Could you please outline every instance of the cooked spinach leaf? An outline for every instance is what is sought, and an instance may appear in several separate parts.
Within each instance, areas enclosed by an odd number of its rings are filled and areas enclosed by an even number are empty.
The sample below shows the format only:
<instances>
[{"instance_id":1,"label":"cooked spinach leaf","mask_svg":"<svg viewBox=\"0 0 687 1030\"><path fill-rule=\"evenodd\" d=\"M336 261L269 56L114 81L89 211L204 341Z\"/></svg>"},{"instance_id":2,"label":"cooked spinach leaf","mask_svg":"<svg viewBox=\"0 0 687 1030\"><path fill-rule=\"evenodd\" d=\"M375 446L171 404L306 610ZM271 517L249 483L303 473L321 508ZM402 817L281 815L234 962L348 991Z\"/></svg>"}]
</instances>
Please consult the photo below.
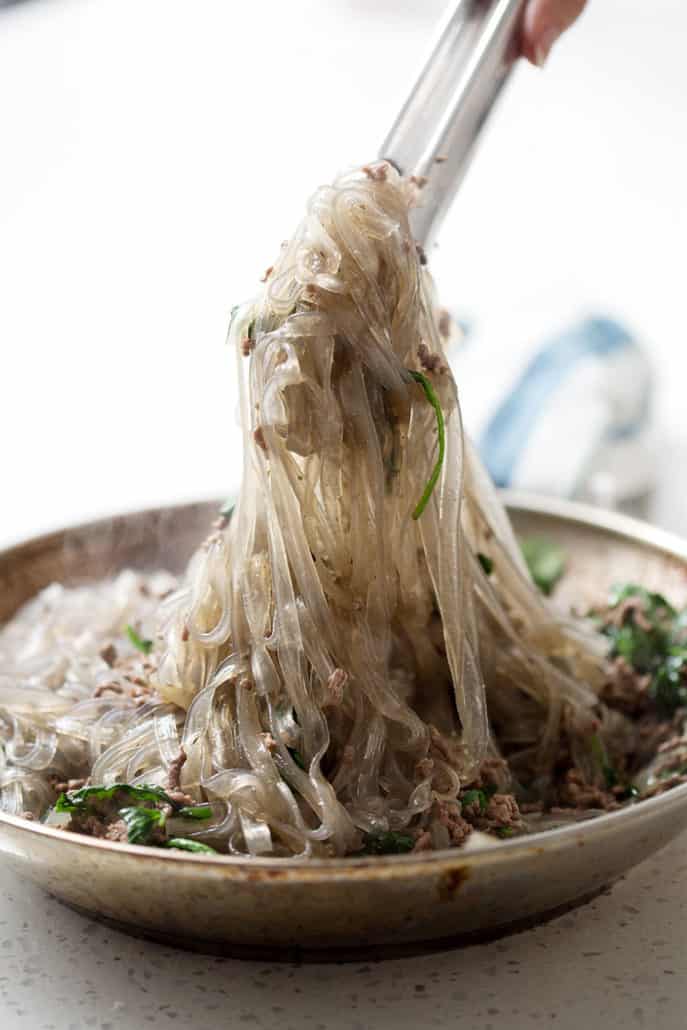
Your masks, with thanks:
<instances>
[{"instance_id":1,"label":"cooked spinach leaf","mask_svg":"<svg viewBox=\"0 0 687 1030\"><path fill-rule=\"evenodd\" d=\"M487 792L481 789L469 789L462 793L459 799L462 806L469 806L475 803L479 805L480 810L483 814L488 807L489 801L489 796Z\"/></svg>"},{"instance_id":2,"label":"cooked spinach leaf","mask_svg":"<svg viewBox=\"0 0 687 1030\"><path fill-rule=\"evenodd\" d=\"M679 612L661 595L632 583L615 586L611 591L608 606L602 615L594 613L602 632L611 641L611 658L623 658L638 674L650 676L649 695L661 712L669 716L679 707L687 705L687 610Z\"/></svg>"},{"instance_id":3,"label":"cooked spinach leaf","mask_svg":"<svg viewBox=\"0 0 687 1030\"><path fill-rule=\"evenodd\" d=\"M545 595L549 596L565 571L567 556L565 551L560 546L545 538L531 537L521 540L521 550L531 576L534 582Z\"/></svg>"},{"instance_id":4,"label":"cooked spinach leaf","mask_svg":"<svg viewBox=\"0 0 687 1030\"><path fill-rule=\"evenodd\" d=\"M217 854L216 850L209 846L187 838L170 838L163 846L167 848L202 854Z\"/></svg>"},{"instance_id":5,"label":"cooked spinach leaf","mask_svg":"<svg viewBox=\"0 0 687 1030\"><path fill-rule=\"evenodd\" d=\"M610 761L606 748L599 734L593 734L590 739L590 748L604 778L606 788L613 791L617 801L624 801L639 797L639 790L631 783L622 783L620 777Z\"/></svg>"},{"instance_id":6,"label":"cooked spinach leaf","mask_svg":"<svg viewBox=\"0 0 687 1030\"><path fill-rule=\"evenodd\" d=\"M161 787L149 786L135 787L125 783L117 783L108 787L100 786L90 786L67 792L60 795L55 805L55 812L74 812L86 810L90 804L109 801L115 798L120 793L130 799L141 803L148 801L167 804L175 808L180 807L169 798L168 794Z\"/></svg>"},{"instance_id":7,"label":"cooked spinach leaf","mask_svg":"<svg viewBox=\"0 0 687 1030\"><path fill-rule=\"evenodd\" d=\"M152 835L157 828L163 828L165 823L165 814L163 810L155 808L138 807L127 807L120 810L119 814L127 826L128 838L128 843L144 845L150 843Z\"/></svg>"},{"instance_id":8,"label":"cooked spinach leaf","mask_svg":"<svg viewBox=\"0 0 687 1030\"><path fill-rule=\"evenodd\" d=\"M395 831L379 831L365 834L363 840L363 853L374 855L383 855L408 853L413 850L415 843L414 838L410 835Z\"/></svg>"},{"instance_id":9,"label":"cooked spinach leaf","mask_svg":"<svg viewBox=\"0 0 687 1030\"><path fill-rule=\"evenodd\" d=\"M616 773L608 757L605 746L599 734L595 733L589 739L590 749L595 760L596 761L603 776L607 789L611 789L617 785L619 781Z\"/></svg>"},{"instance_id":10,"label":"cooked spinach leaf","mask_svg":"<svg viewBox=\"0 0 687 1030\"><path fill-rule=\"evenodd\" d=\"M477 554L477 558L482 568L488 577L493 572L494 564L493 560L486 555L481 552Z\"/></svg>"},{"instance_id":11,"label":"cooked spinach leaf","mask_svg":"<svg viewBox=\"0 0 687 1030\"><path fill-rule=\"evenodd\" d=\"M307 771L307 766L305 761L303 757L300 752L296 749L291 747L286 747L296 765L300 767L302 770Z\"/></svg>"},{"instance_id":12,"label":"cooked spinach leaf","mask_svg":"<svg viewBox=\"0 0 687 1030\"><path fill-rule=\"evenodd\" d=\"M428 401L434 409L437 424L438 442L438 455L436 463L421 497L412 514L413 520L418 520L424 511L439 478L445 455L445 422L439 399L432 385L426 376L419 372L412 370L407 370L412 379L421 386Z\"/></svg>"},{"instance_id":13,"label":"cooked spinach leaf","mask_svg":"<svg viewBox=\"0 0 687 1030\"><path fill-rule=\"evenodd\" d=\"M654 672L649 690L650 695L660 710L667 715L672 714L678 708L687 706L687 659L685 655L669 654Z\"/></svg>"},{"instance_id":14,"label":"cooked spinach leaf","mask_svg":"<svg viewBox=\"0 0 687 1030\"><path fill-rule=\"evenodd\" d=\"M203 820L211 818L213 814L212 806L208 804L203 804L192 806L183 806L176 814L181 817L197 820Z\"/></svg>"},{"instance_id":15,"label":"cooked spinach leaf","mask_svg":"<svg viewBox=\"0 0 687 1030\"><path fill-rule=\"evenodd\" d=\"M126 630L126 634L133 646L144 654L149 655L153 647L153 641L149 639L143 639L131 625L127 625Z\"/></svg>"}]
</instances>

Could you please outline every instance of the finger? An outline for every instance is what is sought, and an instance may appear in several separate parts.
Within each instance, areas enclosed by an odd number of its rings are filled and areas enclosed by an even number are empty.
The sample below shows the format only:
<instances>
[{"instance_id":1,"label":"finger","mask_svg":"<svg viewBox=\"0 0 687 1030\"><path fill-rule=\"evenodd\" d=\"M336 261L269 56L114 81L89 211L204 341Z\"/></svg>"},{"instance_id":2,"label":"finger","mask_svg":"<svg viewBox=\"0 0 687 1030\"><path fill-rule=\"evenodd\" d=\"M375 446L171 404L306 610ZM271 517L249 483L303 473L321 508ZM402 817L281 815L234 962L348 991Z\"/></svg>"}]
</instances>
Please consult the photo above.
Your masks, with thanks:
<instances>
[{"instance_id":1,"label":"finger","mask_svg":"<svg viewBox=\"0 0 687 1030\"><path fill-rule=\"evenodd\" d=\"M530 61L540 67L544 64L553 45L563 32L572 25L582 12L586 4L586 0L530 0L524 18L522 52Z\"/></svg>"}]
</instances>

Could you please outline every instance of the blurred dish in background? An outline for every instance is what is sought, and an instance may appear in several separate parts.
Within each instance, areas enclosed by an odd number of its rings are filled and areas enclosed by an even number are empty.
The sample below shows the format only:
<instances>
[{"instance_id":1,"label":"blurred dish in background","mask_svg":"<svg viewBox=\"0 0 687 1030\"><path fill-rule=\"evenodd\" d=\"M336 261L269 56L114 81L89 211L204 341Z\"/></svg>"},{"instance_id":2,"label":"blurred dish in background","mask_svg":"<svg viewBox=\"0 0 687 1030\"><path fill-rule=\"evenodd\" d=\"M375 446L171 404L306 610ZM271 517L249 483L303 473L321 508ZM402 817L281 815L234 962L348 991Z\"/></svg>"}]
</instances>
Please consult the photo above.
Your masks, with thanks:
<instances>
[{"instance_id":1,"label":"blurred dish in background","mask_svg":"<svg viewBox=\"0 0 687 1030\"><path fill-rule=\"evenodd\" d=\"M452 350L452 364L460 388L466 426L497 486L584 500L610 508L638 509L648 497L654 485L654 463L652 455L651 403L653 388L652 370L645 352L627 328L608 317L582 317L543 338L526 317L466 329L462 345Z\"/></svg>"}]
</instances>

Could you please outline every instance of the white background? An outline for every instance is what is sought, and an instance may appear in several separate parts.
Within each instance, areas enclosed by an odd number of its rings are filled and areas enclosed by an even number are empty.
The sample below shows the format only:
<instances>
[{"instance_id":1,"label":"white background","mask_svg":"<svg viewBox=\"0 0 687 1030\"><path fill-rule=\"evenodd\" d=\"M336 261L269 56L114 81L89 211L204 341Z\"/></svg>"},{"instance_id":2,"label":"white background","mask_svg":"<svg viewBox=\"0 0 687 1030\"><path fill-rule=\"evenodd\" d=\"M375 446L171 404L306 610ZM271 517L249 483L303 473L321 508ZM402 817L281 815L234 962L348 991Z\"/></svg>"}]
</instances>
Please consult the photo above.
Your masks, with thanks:
<instances>
[{"instance_id":1,"label":"white background","mask_svg":"<svg viewBox=\"0 0 687 1030\"><path fill-rule=\"evenodd\" d=\"M431 34L442 0L253 0L36 0L0 9L0 425L2 465L0 541L98 514L176 499L223 494L239 483L239 448L233 366L223 343L230 307L250 292L299 216L306 194L346 165L374 156ZM444 298L479 319L535 304L608 311L630 324L655 356L659 385L657 431L663 446L657 519L687 533L685 450L685 266L687 155L687 6L683 0L592 0L586 18L559 47L545 73L521 67L442 234L433 265ZM367 1030L371 1027L560 1028L681 1030L684 1025L685 903L684 839L605 898L547 927L485 947L375 965L289 969L195 957L136 942L73 915L0 869L0 1024L25 1030L140 1030L141 1026L265 1027Z\"/></svg>"},{"instance_id":2,"label":"white background","mask_svg":"<svg viewBox=\"0 0 687 1030\"><path fill-rule=\"evenodd\" d=\"M240 469L234 367L223 339L232 305L255 291L261 274L296 223L310 191L345 166L374 156L423 55L444 0L261 0L32 0L0 9L0 438L2 442L1 542L90 516L164 501L226 494L238 484ZM545 72L521 66L443 231L433 265L443 297L478 321L497 307L506 313L524 304L600 310L621 317L652 350L659 379L657 429L663 445L664 489L657 508L658 520L687 532L687 501L681 501L685 357L685 266L687 155L687 14L682 0L592 0L584 20L557 49Z\"/></svg>"}]
</instances>

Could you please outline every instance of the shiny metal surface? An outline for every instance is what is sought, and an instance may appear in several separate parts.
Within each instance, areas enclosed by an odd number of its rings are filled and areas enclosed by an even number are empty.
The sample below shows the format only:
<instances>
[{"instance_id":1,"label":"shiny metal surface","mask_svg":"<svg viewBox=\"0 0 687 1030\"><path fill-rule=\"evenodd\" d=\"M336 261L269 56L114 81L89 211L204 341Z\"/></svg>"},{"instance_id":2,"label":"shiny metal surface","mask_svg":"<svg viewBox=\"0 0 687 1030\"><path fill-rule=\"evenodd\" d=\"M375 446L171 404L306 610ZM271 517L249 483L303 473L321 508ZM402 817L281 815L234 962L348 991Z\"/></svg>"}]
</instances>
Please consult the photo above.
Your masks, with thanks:
<instances>
[{"instance_id":1,"label":"shiny metal surface","mask_svg":"<svg viewBox=\"0 0 687 1030\"><path fill-rule=\"evenodd\" d=\"M185 946L234 954L324 952L333 957L357 948L397 948L419 942L464 940L509 929L585 900L678 835L687 825L687 785L635 806L563 829L501 842L477 851L294 863L288 860L198 856L134 847L78 836L0 814L0 855L12 868L71 905L128 930ZM125 565L180 570L216 514L217 504L199 504L122 516L38 538L0 554L0 618L7 618L24 600L51 581L78 582L106 575ZM510 496L508 505L518 533L542 533L561 542L569 551L569 573L557 599L562 605L589 603L615 578L639 579L683 602L687 594L687 544L626 517L564 502Z\"/></svg>"},{"instance_id":2,"label":"shiny metal surface","mask_svg":"<svg viewBox=\"0 0 687 1030\"><path fill-rule=\"evenodd\" d=\"M459 0L450 5L429 58L380 150L380 157L389 160L402 174L426 177L427 181L422 193L422 204L410 215L416 240L425 246L430 242L464 175L481 129L510 72L518 52L518 33L525 0Z\"/></svg>"}]
</instances>

